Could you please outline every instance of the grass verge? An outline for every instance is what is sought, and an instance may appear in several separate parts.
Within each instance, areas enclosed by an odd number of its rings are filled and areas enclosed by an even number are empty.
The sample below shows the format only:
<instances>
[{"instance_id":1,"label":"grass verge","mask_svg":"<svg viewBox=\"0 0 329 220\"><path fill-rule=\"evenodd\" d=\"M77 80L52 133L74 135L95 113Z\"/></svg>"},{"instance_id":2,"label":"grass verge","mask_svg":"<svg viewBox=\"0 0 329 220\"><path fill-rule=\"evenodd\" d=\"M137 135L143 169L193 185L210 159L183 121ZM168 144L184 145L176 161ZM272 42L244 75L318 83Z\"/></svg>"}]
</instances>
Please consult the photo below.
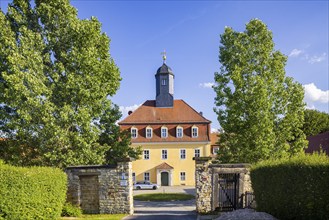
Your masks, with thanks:
<instances>
[{"instance_id":1,"label":"grass verge","mask_svg":"<svg viewBox=\"0 0 329 220\"><path fill-rule=\"evenodd\" d=\"M135 200L144 201L181 201L190 200L196 197L194 196L189 194L181 193L152 193L150 194L145 194L135 195L134 198Z\"/></svg>"},{"instance_id":2,"label":"grass verge","mask_svg":"<svg viewBox=\"0 0 329 220\"><path fill-rule=\"evenodd\" d=\"M59 219L62 220L120 220L125 217L129 215L125 214L97 214L89 215L85 214L80 217L63 217Z\"/></svg>"}]
</instances>

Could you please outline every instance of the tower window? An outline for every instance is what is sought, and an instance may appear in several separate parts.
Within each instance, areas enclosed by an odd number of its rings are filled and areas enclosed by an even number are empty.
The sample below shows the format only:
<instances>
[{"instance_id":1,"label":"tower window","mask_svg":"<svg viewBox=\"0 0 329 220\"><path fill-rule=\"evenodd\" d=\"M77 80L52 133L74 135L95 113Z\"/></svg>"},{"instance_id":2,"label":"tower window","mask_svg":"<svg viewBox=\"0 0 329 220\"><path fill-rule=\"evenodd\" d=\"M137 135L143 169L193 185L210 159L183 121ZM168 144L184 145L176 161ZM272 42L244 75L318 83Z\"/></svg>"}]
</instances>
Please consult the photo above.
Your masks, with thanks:
<instances>
[{"instance_id":1,"label":"tower window","mask_svg":"<svg viewBox=\"0 0 329 220\"><path fill-rule=\"evenodd\" d=\"M167 80L166 79L162 79L161 82L162 87L163 86L167 85Z\"/></svg>"}]
</instances>

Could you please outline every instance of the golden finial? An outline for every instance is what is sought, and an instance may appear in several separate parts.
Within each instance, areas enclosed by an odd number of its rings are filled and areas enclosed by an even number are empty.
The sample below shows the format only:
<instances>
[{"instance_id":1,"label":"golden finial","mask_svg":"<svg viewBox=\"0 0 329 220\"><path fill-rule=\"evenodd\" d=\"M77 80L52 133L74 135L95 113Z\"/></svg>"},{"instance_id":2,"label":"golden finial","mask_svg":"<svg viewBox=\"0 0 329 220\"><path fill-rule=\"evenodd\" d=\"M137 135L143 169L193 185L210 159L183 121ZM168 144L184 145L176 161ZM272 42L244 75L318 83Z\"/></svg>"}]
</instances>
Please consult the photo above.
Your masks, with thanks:
<instances>
[{"instance_id":1,"label":"golden finial","mask_svg":"<svg viewBox=\"0 0 329 220\"><path fill-rule=\"evenodd\" d=\"M164 65L166 62L166 51L165 50L161 53L163 60Z\"/></svg>"}]
</instances>

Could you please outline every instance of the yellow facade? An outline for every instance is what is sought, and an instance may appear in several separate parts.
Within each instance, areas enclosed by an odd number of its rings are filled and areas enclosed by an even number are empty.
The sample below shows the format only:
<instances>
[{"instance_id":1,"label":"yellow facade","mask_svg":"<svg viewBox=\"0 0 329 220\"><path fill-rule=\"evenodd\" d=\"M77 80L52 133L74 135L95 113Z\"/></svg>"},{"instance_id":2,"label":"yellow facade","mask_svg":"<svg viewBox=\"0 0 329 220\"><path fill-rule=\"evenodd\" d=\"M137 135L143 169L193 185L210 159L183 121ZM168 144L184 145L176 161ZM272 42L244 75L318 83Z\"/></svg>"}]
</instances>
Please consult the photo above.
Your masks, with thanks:
<instances>
[{"instance_id":1,"label":"yellow facade","mask_svg":"<svg viewBox=\"0 0 329 220\"><path fill-rule=\"evenodd\" d=\"M147 180L147 176L145 180L145 173L149 173L149 181L156 183L159 185L167 185L171 186L184 185L195 186L195 162L192 158L196 156L196 152L200 156L210 156L210 142L188 142L164 143L159 143L135 143L131 146L141 146L143 150L140 160L133 161L132 166L133 172L135 176L135 181L142 181ZM144 150L149 151L149 157L145 159ZM167 153L167 159L164 159L163 154ZM170 166L158 166L165 163ZM185 159L180 156L185 153Z\"/></svg>"}]
</instances>

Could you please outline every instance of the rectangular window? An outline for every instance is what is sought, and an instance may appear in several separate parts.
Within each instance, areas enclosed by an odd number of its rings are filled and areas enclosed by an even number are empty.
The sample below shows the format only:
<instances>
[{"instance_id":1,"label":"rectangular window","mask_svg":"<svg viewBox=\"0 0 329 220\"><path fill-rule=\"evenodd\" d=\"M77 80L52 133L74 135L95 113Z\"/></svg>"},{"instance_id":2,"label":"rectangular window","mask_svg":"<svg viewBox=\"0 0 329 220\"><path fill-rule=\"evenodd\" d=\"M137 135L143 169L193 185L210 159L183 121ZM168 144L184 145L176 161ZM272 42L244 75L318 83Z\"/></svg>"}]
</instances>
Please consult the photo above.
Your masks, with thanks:
<instances>
[{"instance_id":1,"label":"rectangular window","mask_svg":"<svg viewBox=\"0 0 329 220\"><path fill-rule=\"evenodd\" d=\"M146 138L152 138L152 128L146 128Z\"/></svg>"},{"instance_id":2,"label":"rectangular window","mask_svg":"<svg viewBox=\"0 0 329 220\"><path fill-rule=\"evenodd\" d=\"M163 138L167 138L167 134L168 136L167 132L167 128L161 128L161 137Z\"/></svg>"},{"instance_id":3,"label":"rectangular window","mask_svg":"<svg viewBox=\"0 0 329 220\"><path fill-rule=\"evenodd\" d=\"M192 127L192 137L198 137L198 128L196 127Z\"/></svg>"},{"instance_id":4,"label":"rectangular window","mask_svg":"<svg viewBox=\"0 0 329 220\"><path fill-rule=\"evenodd\" d=\"M131 128L131 136L133 139L137 138L137 129L135 128Z\"/></svg>"},{"instance_id":5,"label":"rectangular window","mask_svg":"<svg viewBox=\"0 0 329 220\"><path fill-rule=\"evenodd\" d=\"M217 155L217 153L219 149L219 147L214 147L213 150L213 154L216 155Z\"/></svg>"},{"instance_id":6,"label":"rectangular window","mask_svg":"<svg viewBox=\"0 0 329 220\"><path fill-rule=\"evenodd\" d=\"M167 159L168 154L167 156L167 150L162 150L162 159Z\"/></svg>"},{"instance_id":7,"label":"rectangular window","mask_svg":"<svg viewBox=\"0 0 329 220\"><path fill-rule=\"evenodd\" d=\"M143 154L144 152L144 159L147 160L151 157L150 156L149 150L144 150Z\"/></svg>"},{"instance_id":8,"label":"rectangular window","mask_svg":"<svg viewBox=\"0 0 329 220\"><path fill-rule=\"evenodd\" d=\"M184 172L180 172L180 179L181 181L185 181L186 179L186 173Z\"/></svg>"},{"instance_id":9,"label":"rectangular window","mask_svg":"<svg viewBox=\"0 0 329 220\"><path fill-rule=\"evenodd\" d=\"M167 84L167 80L166 79L162 79L162 86L165 86Z\"/></svg>"},{"instance_id":10,"label":"rectangular window","mask_svg":"<svg viewBox=\"0 0 329 220\"><path fill-rule=\"evenodd\" d=\"M186 159L186 150L184 149L180 149L180 159Z\"/></svg>"},{"instance_id":11,"label":"rectangular window","mask_svg":"<svg viewBox=\"0 0 329 220\"><path fill-rule=\"evenodd\" d=\"M144 175L144 181L150 181L150 173L149 172L145 172Z\"/></svg>"},{"instance_id":12,"label":"rectangular window","mask_svg":"<svg viewBox=\"0 0 329 220\"><path fill-rule=\"evenodd\" d=\"M200 149L195 149L195 157L200 157Z\"/></svg>"},{"instance_id":13,"label":"rectangular window","mask_svg":"<svg viewBox=\"0 0 329 220\"><path fill-rule=\"evenodd\" d=\"M179 127L178 129L177 127L176 134L177 138L182 138L183 136L183 129Z\"/></svg>"}]
</instances>

